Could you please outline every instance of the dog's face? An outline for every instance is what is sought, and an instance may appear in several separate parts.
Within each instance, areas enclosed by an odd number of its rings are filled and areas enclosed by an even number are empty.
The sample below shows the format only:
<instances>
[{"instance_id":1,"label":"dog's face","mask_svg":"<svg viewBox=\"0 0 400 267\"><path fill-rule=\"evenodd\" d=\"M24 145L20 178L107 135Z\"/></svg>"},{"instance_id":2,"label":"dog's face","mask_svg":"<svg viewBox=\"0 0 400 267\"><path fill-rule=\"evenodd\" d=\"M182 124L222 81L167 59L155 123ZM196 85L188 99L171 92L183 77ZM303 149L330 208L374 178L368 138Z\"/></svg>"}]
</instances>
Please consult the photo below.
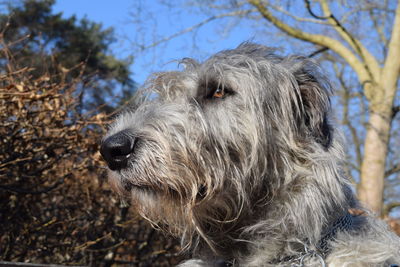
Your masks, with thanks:
<instances>
[{"instance_id":1,"label":"dog's face","mask_svg":"<svg viewBox=\"0 0 400 267\"><path fill-rule=\"evenodd\" d=\"M224 231L224 225L233 225L244 214L250 213L253 205L265 205L286 181L289 163L301 159L301 153L312 148L329 149L331 130L326 117L329 107L329 86L323 83L318 73L312 72L316 67L306 59L297 57L283 58L273 55L272 49L252 44L243 44L236 49L220 52L201 64L188 59L181 61L185 66L184 71L159 73L150 78L145 87L137 93L135 106L118 116L102 142L101 152L110 167L109 177L116 190L133 198L143 216L158 224L168 224L168 229L174 232L183 232L190 236L193 231L207 236L209 231Z\"/></svg>"}]
</instances>

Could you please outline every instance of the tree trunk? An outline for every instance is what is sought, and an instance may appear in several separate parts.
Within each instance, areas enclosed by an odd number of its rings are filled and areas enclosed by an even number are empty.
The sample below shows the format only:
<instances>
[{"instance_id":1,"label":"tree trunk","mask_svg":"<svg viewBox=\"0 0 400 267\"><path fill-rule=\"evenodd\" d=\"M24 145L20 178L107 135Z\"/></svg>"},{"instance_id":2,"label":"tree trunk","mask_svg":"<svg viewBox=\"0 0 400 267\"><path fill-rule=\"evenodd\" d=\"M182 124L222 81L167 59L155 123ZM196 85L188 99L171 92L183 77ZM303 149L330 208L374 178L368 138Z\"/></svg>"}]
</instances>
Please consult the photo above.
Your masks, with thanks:
<instances>
[{"instance_id":1,"label":"tree trunk","mask_svg":"<svg viewBox=\"0 0 400 267\"><path fill-rule=\"evenodd\" d=\"M365 84L365 93L370 102L370 115L364 147L364 157L361 169L361 181L358 188L358 195L360 200L368 207L378 215L382 215L384 182L385 178L385 169L390 133L394 99L396 94L400 70L400 0L398 0L392 32L388 48L388 53L382 70L377 81L380 83L373 86Z\"/></svg>"},{"instance_id":2,"label":"tree trunk","mask_svg":"<svg viewBox=\"0 0 400 267\"><path fill-rule=\"evenodd\" d=\"M374 95L371 100L370 112L365 141L364 146L364 155L361 170L361 180L358 186L358 197L362 204L374 212L378 217L382 214L384 191L386 161L390 134L393 99L393 92L395 92L395 88L385 88L386 84L382 86L377 86L374 90Z\"/></svg>"}]
</instances>

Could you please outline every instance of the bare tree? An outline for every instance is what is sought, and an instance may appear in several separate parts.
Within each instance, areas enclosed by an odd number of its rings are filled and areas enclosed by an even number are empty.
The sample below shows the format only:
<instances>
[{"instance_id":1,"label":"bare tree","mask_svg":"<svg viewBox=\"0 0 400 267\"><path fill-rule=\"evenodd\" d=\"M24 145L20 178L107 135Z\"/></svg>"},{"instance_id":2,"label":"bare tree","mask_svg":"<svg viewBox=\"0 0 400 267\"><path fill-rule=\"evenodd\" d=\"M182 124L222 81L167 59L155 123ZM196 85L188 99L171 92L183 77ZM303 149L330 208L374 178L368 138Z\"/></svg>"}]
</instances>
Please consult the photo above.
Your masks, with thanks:
<instances>
[{"instance_id":1,"label":"bare tree","mask_svg":"<svg viewBox=\"0 0 400 267\"><path fill-rule=\"evenodd\" d=\"M362 42L349 32L341 21L333 14L327 1L323 0L318 1L320 8L323 12L322 16L315 14L312 10L309 1L305 1L312 17L326 21L328 27L334 28L341 39L334 38L324 35L309 33L285 23L273 15L268 4L257 0L249 0L249 3L256 7L262 16L274 25L292 37L324 47L328 48L344 59L357 74L359 82L363 85L363 90L369 104L369 116L366 136L364 142L364 153L361 165L361 180L358 186L358 198L379 215L382 211L386 161L392 120L394 115L394 102L396 94L400 68L400 4L397 5L396 13L392 28L392 32L386 47L387 52L383 64L380 64L377 58L364 46Z\"/></svg>"},{"instance_id":2,"label":"bare tree","mask_svg":"<svg viewBox=\"0 0 400 267\"><path fill-rule=\"evenodd\" d=\"M391 202L384 206L385 177L388 185L398 184L398 174L400 170L400 163L389 146L391 135L398 126L395 118L400 109L398 105L398 87L400 71L400 1L391 0L379 1L368 0L352 1L304 0L303 2L250 0L203 1L196 0L167 6L173 10L182 7L186 14L189 9L205 15L204 20L181 30L171 35L157 38L151 43L144 44L141 49L152 47L197 29L210 22L230 18L229 24L234 27L238 21L253 21L259 30L264 29L268 31L277 30L294 40L300 40L313 46L316 52L309 55L325 54L322 58L332 62L329 72L339 74L338 84L341 87L342 121L347 127L353 146L351 158L355 159L349 168L349 175L354 171L356 172L358 197L367 206L377 214L388 213L391 209L400 205L398 201ZM356 110L364 112L365 124L354 122L351 114L354 109L354 97L359 99ZM349 84L348 71L354 73L359 85ZM338 61L342 67L341 72L337 66ZM391 187L387 186L390 192Z\"/></svg>"}]
</instances>

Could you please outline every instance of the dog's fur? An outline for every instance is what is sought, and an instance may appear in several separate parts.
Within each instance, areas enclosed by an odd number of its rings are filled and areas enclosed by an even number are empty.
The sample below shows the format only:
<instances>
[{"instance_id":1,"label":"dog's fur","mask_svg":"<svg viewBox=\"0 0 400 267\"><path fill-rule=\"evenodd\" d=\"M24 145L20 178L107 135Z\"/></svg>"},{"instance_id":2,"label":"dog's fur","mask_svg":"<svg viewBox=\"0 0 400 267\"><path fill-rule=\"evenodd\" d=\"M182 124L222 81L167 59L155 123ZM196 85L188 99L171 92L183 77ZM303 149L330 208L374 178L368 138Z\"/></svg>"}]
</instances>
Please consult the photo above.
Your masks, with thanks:
<instances>
[{"instance_id":1,"label":"dog's fur","mask_svg":"<svg viewBox=\"0 0 400 267\"><path fill-rule=\"evenodd\" d=\"M119 192L131 197L143 216L156 226L182 238L182 248L191 250L197 259L185 262L181 266L214 266L219 259L229 262L234 266L288 266L301 263L284 261L285 257L295 256L307 249L312 251L325 232L329 232L334 222L352 208L359 208L342 170L343 153L340 133L330 122L330 84L313 62L306 58L297 56L283 57L275 55L273 49L247 42L234 50L221 51L202 63L189 59L183 59L184 71L155 73L140 92L134 107L122 113L111 126L106 138L122 132L135 143L126 168L109 172L110 180ZM369 216L353 216L351 226L336 233L329 241L329 253L324 259L328 266L389 266L400 262L400 240L383 222ZM323 260L317 255L304 257L304 266L321 266Z\"/></svg>"}]
</instances>

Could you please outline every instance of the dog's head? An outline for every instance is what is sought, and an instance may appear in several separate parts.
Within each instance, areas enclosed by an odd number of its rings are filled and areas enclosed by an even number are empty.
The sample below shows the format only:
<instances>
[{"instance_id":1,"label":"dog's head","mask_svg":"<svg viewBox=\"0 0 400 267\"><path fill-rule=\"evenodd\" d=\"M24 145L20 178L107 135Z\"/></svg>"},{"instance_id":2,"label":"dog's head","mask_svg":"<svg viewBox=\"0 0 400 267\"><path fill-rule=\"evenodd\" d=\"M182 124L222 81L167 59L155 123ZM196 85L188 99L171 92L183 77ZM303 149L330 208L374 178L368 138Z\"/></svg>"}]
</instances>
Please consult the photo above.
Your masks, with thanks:
<instances>
[{"instance_id":1,"label":"dog's head","mask_svg":"<svg viewBox=\"0 0 400 267\"><path fill-rule=\"evenodd\" d=\"M101 152L110 169L109 174L111 182L120 193L131 196L143 215L151 221L174 232L184 233L190 240L195 233L206 239L210 236L227 234L238 225L243 226L243 217L256 219L259 207L268 205L279 193L281 188L291 183L298 165L307 163L310 154L329 150L332 142L332 129L328 121L330 85L320 73L316 65L305 57L280 57L275 55L273 50L256 44L246 43L235 49L220 52L201 64L191 59L183 59L184 71L157 73L151 77L143 88L137 92L135 104L117 117L101 144Z\"/></svg>"}]
</instances>

